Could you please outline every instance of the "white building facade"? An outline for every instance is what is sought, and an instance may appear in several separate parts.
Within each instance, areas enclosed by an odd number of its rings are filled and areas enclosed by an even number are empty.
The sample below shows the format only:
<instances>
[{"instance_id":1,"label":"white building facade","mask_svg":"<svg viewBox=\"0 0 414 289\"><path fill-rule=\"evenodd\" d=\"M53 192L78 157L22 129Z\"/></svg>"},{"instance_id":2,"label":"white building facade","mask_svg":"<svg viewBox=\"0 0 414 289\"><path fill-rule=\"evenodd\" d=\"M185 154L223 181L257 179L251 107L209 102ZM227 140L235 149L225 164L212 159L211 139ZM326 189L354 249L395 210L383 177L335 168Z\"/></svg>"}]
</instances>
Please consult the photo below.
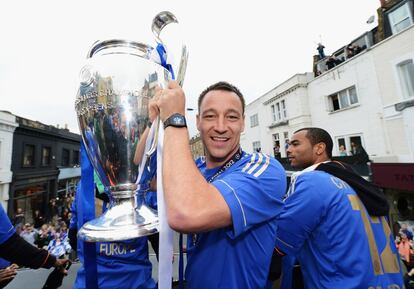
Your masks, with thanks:
<instances>
[{"instance_id":1,"label":"white building facade","mask_svg":"<svg viewBox=\"0 0 414 289\"><path fill-rule=\"evenodd\" d=\"M15 116L8 112L4 111L0 111L0 202L6 212L7 212L7 203L9 199L9 188L12 181L12 171L10 170L11 166L12 157L13 139L13 134L15 129L18 125L16 121Z\"/></svg>"},{"instance_id":2,"label":"white building facade","mask_svg":"<svg viewBox=\"0 0 414 289\"><path fill-rule=\"evenodd\" d=\"M334 156L339 154L339 145L344 145L349 153L351 142L361 143L374 162L414 162L414 26L412 25L404 30L382 41L315 78L309 73L296 75L279 85L250 104L246 108L246 128L241 140L242 146L248 151L254 150L254 143L260 143L262 152L273 155L273 149L278 139L282 157L286 156L283 144L285 139L298 129L309 126L322 127L330 133L334 141ZM252 118L255 114L259 120L258 125L252 127Z\"/></svg>"}]
</instances>

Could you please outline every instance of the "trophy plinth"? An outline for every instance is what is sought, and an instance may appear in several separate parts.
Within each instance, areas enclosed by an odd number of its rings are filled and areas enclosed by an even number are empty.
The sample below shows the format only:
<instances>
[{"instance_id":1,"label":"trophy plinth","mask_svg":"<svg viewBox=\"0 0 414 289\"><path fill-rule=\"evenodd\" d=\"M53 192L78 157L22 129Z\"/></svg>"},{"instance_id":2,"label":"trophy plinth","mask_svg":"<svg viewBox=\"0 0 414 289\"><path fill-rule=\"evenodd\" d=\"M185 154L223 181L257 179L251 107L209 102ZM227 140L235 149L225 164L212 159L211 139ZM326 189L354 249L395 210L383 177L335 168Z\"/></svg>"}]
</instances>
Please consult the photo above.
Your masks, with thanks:
<instances>
[{"instance_id":1,"label":"trophy plinth","mask_svg":"<svg viewBox=\"0 0 414 289\"><path fill-rule=\"evenodd\" d=\"M157 232L158 220L156 211L145 205L145 202L136 202L134 192L130 191L128 196L123 191L124 197L120 197L116 195L116 192L112 192L113 199L112 206L101 216L87 223L79 230L78 235L82 240L95 242L100 241L115 241L126 240L153 234ZM138 198L144 198L143 193L136 196ZM136 207L136 203L141 203L140 207Z\"/></svg>"}]
</instances>

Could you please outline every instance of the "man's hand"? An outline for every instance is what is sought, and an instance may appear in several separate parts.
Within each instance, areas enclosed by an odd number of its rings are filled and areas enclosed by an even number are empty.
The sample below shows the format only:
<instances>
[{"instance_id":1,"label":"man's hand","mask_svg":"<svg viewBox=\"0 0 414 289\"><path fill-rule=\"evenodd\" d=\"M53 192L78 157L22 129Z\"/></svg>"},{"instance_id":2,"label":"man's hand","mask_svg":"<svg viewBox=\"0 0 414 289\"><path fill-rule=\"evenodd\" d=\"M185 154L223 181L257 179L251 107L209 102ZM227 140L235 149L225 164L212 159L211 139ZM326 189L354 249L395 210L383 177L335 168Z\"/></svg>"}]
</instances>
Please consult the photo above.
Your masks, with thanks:
<instances>
[{"instance_id":1,"label":"man's hand","mask_svg":"<svg viewBox=\"0 0 414 289\"><path fill-rule=\"evenodd\" d=\"M65 275L67 275L68 271L66 269L66 265L71 261L67 259L56 259L56 261L54 265L54 267L55 267L60 270L60 272L64 274Z\"/></svg>"},{"instance_id":2,"label":"man's hand","mask_svg":"<svg viewBox=\"0 0 414 289\"><path fill-rule=\"evenodd\" d=\"M170 81L168 84L168 88L159 91L155 97L157 107L158 107L160 114L161 121L163 122L170 116L175 113L179 113L183 115L185 114L185 96L184 92L181 88L176 81Z\"/></svg>"},{"instance_id":3,"label":"man's hand","mask_svg":"<svg viewBox=\"0 0 414 289\"><path fill-rule=\"evenodd\" d=\"M19 267L15 264L10 265L10 266L0 270L0 282L11 280L16 276L17 272L16 269Z\"/></svg>"}]
</instances>

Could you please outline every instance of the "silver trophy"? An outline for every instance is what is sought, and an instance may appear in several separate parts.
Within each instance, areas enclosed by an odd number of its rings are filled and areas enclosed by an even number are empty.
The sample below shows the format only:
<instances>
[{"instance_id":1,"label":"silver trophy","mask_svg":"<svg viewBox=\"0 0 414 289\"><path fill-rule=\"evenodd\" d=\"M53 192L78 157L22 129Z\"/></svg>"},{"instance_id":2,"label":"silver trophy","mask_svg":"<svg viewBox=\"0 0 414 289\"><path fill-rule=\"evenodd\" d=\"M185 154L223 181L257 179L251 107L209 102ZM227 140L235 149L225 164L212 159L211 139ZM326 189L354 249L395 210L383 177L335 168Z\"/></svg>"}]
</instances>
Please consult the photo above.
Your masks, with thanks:
<instances>
[{"instance_id":1,"label":"silver trophy","mask_svg":"<svg viewBox=\"0 0 414 289\"><path fill-rule=\"evenodd\" d=\"M99 41L94 44L88 54L86 63L80 74L80 85L75 104L81 134L89 159L110 197L109 209L101 216L87 223L79 230L78 235L81 239L92 242L103 241L120 241L148 235L158 232L158 221L157 212L146 205L145 195L149 188L150 179L155 169L150 160L155 154L157 138L146 137L149 123L148 104L159 88L165 88L172 74L154 59L155 48L142 43L115 39L116 40ZM179 23L171 12L161 12L153 19L152 30L158 43L162 44L160 34L164 27L171 23ZM176 80L182 85L187 63L188 54L186 46L182 44L180 61ZM145 147L141 156L136 159L137 147ZM160 122L152 124L151 133L158 128Z\"/></svg>"}]
</instances>

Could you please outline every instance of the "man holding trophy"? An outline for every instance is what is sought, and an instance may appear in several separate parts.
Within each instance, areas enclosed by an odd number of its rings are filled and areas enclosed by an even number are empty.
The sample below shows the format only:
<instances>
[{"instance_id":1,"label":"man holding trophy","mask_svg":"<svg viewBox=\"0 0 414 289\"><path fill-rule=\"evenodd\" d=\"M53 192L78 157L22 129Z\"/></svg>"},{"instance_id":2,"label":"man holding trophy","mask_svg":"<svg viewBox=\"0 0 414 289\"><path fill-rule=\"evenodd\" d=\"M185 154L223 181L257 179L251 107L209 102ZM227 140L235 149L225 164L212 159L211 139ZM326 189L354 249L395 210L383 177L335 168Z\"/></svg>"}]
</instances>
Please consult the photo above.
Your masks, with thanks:
<instances>
[{"instance_id":1,"label":"man holding trophy","mask_svg":"<svg viewBox=\"0 0 414 289\"><path fill-rule=\"evenodd\" d=\"M194 163L190 151L188 133L184 116L185 106L185 95L180 86L175 81L170 81L167 88L156 94L155 102L165 129L164 136L163 167L162 175L168 223L176 231L190 233L186 273L187 289L212 288L265 288L275 238L276 224L275 218L282 208L282 200L286 187L286 177L282 166L274 159L260 153L250 154L243 152L240 146L240 135L244 128L244 97L237 88L225 82L216 83L201 93L198 103L197 127L206 150L205 159L201 159Z\"/></svg>"},{"instance_id":2,"label":"man holding trophy","mask_svg":"<svg viewBox=\"0 0 414 289\"><path fill-rule=\"evenodd\" d=\"M215 83L200 94L198 105L197 125L206 151L206 157L194 163L191 155L185 117L185 95L181 88L186 68L188 53L186 46L182 44L179 65L176 75L168 61L168 57L160 35L165 26L178 22L172 13L165 11L158 14L153 20L152 29L158 44L156 48L139 42L116 39L96 42L89 52L87 60L81 71L79 88L75 103L80 129L85 147L84 157L89 159L109 195L110 203L107 211L95 220L93 214L82 217L78 237L84 241L84 254L93 261L96 248L88 242L115 242L143 237L160 232L159 288L168 288L171 281L172 233L168 226L179 232L190 233L186 274L187 289L209 288L263 289L266 285L276 232L275 218L282 208L282 200L286 187L286 177L282 166L274 159L260 153L250 154L243 152L240 146L240 135L244 128L244 117L245 102L242 94L236 87L225 82ZM148 206L146 201L155 170L157 168L158 213ZM93 186L84 189L83 200L93 202ZM148 115L150 111L155 112L161 122L152 123L153 117ZM85 178L82 167L82 180L89 185ZM155 155L157 161L156 168L153 162ZM92 280L91 273L84 276ZM88 266L93 273L94 266ZM86 209L90 205L84 201Z\"/></svg>"}]
</instances>

